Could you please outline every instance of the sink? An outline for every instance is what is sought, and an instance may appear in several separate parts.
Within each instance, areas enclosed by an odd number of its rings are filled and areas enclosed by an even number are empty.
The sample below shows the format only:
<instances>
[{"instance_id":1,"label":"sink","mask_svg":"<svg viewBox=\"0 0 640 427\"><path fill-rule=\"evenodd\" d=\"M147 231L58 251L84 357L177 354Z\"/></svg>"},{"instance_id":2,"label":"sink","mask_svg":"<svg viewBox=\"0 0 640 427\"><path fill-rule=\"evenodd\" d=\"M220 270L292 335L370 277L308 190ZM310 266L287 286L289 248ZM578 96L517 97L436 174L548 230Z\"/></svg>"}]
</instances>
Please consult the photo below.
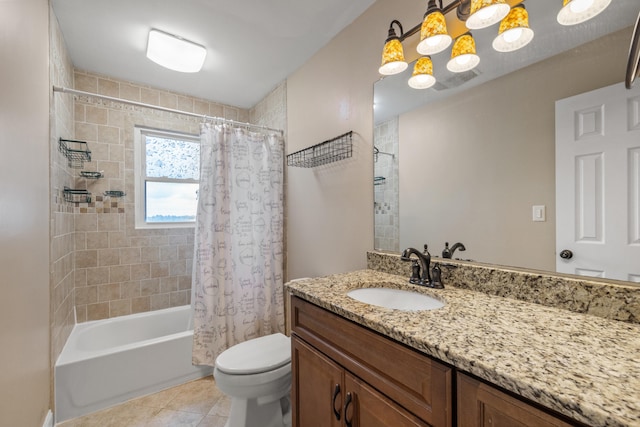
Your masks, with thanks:
<instances>
[{"instance_id":1,"label":"sink","mask_svg":"<svg viewBox=\"0 0 640 427\"><path fill-rule=\"evenodd\" d=\"M364 303L392 309L411 311L431 310L443 307L445 304L439 300L420 293L390 288L360 288L348 292L347 296Z\"/></svg>"}]
</instances>

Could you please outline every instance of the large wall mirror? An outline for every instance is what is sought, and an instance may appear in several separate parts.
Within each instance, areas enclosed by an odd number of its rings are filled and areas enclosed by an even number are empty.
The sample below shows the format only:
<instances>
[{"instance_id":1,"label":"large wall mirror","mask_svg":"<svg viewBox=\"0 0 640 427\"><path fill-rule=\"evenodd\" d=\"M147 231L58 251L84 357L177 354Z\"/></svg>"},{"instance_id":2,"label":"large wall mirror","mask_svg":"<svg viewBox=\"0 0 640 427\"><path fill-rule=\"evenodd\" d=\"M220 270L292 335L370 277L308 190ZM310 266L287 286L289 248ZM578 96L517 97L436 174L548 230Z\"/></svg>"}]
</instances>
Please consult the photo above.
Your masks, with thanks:
<instances>
[{"instance_id":1,"label":"large wall mirror","mask_svg":"<svg viewBox=\"0 0 640 427\"><path fill-rule=\"evenodd\" d=\"M454 258L471 259L478 262L556 272L555 111L555 101L624 81L633 27L640 10L637 0L616 0L599 16L584 23L569 27L559 25L556 20L561 1L529 0L526 4L535 38L525 49L510 53L496 53L491 46L497 27L473 31L481 64L472 71L457 76L445 69L450 49L433 56L434 74L438 82L431 89L415 90L406 84L412 70L379 80L374 87L374 139L375 249L396 252L408 247L421 248L426 242L432 255L440 255L446 243L463 242L467 250L455 253ZM544 206L545 221L533 221L533 213L536 206Z\"/></svg>"}]
</instances>

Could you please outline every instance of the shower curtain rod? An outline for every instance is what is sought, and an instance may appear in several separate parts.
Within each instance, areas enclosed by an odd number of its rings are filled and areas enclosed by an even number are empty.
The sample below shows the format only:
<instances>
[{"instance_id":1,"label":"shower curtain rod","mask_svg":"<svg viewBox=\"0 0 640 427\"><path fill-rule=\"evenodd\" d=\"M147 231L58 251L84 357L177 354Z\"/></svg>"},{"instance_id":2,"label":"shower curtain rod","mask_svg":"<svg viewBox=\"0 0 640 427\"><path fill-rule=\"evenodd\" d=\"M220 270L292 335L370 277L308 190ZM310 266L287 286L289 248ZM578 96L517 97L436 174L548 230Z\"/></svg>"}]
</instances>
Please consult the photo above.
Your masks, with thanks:
<instances>
[{"instance_id":1,"label":"shower curtain rod","mask_svg":"<svg viewBox=\"0 0 640 427\"><path fill-rule=\"evenodd\" d=\"M284 131L280 129L276 129L258 125L217 117L211 116L180 110L134 101L103 95L57 86L53 86L53 92L57 92L66 93L83 96L88 96L101 99L125 104L167 112L188 116L201 118L205 120L219 121L244 127L247 127L277 132L284 136Z\"/></svg>"}]
</instances>

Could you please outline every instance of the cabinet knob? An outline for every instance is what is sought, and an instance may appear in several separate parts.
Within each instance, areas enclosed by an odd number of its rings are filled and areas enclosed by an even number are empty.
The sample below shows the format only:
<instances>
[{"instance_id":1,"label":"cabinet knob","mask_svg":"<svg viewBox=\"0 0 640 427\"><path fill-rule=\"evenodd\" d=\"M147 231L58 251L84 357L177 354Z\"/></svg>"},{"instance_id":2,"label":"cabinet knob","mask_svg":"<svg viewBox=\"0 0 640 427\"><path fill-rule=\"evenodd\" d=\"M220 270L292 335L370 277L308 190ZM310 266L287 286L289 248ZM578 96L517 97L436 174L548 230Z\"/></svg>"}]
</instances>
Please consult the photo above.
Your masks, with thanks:
<instances>
[{"instance_id":1,"label":"cabinet knob","mask_svg":"<svg viewBox=\"0 0 640 427\"><path fill-rule=\"evenodd\" d=\"M336 384L334 390L332 402L333 402L333 412L335 417L337 421L341 421L340 420L341 417L339 409L336 409L336 400L341 391L340 386L340 384Z\"/></svg>"},{"instance_id":2,"label":"cabinet knob","mask_svg":"<svg viewBox=\"0 0 640 427\"><path fill-rule=\"evenodd\" d=\"M351 404L353 400L352 392L348 392L346 396L345 407L344 405L345 421L346 427L352 427L353 417L350 420L348 417L348 409Z\"/></svg>"}]
</instances>

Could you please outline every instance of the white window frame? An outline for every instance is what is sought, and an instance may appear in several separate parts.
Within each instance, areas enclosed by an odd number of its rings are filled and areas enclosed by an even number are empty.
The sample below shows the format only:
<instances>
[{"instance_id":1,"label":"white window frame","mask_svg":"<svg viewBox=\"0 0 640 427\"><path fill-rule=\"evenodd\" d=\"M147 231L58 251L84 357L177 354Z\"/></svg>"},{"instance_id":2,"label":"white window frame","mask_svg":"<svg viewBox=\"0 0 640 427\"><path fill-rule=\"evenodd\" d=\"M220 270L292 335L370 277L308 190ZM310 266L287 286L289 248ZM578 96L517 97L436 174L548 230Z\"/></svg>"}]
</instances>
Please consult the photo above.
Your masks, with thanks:
<instances>
[{"instance_id":1,"label":"white window frame","mask_svg":"<svg viewBox=\"0 0 640 427\"><path fill-rule=\"evenodd\" d=\"M134 130L134 164L135 186L135 229L142 229L192 228L196 227L194 222L146 222L146 183L147 179L146 172L146 151L145 136L149 135L164 138L196 142L200 144L200 139L198 135L186 133L136 126ZM187 179L179 179L155 178L149 181L158 182L174 182L199 183L199 180Z\"/></svg>"}]
</instances>

